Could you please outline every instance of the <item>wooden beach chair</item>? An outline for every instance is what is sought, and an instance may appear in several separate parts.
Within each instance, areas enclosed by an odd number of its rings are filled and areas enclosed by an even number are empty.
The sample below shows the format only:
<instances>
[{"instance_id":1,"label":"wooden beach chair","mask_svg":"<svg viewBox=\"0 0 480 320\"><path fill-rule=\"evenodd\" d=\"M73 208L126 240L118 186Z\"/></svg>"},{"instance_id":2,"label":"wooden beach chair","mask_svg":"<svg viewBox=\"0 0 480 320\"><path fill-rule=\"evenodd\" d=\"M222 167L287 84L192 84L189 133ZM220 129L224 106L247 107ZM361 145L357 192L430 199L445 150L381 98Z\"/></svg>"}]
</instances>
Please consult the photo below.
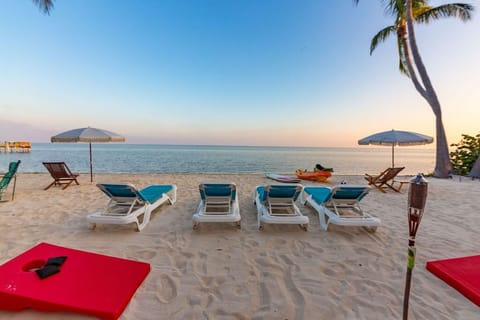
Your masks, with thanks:
<instances>
[{"instance_id":1,"label":"wooden beach chair","mask_svg":"<svg viewBox=\"0 0 480 320\"><path fill-rule=\"evenodd\" d=\"M46 168L54 180L53 182L44 189L45 190L49 189L52 185L64 185L62 189L66 189L70 184L74 182L79 185L77 178L80 174L72 173L68 167L64 162L43 162L43 164Z\"/></svg>"},{"instance_id":2,"label":"wooden beach chair","mask_svg":"<svg viewBox=\"0 0 480 320\"><path fill-rule=\"evenodd\" d=\"M382 172L378 175L373 175L365 174L365 178L368 182L368 184L373 186L382 192L386 193L385 189L390 188L396 192L400 192L402 185L406 182L401 182L399 187L397 188L394 186L395 178L405 167L396 167L392 168L388 168Z\"/></svg>"},{"instance_id":3,"label":"wooden beach chair","mask_svg":"<svg viewBox=\"0 0 480 320\"><path fill-rule=\"evenodd\" d=\"M10 162L9 167L9 169L7 173L3 174L2 178L0 181L0 201L3 201L3 196L10 183L13 178L14 181L12 195L12 200L13 202L14 198L16 183L16 175L19 165L22 162L19 160L15 162Z\"/></svg>"}]
</instances>

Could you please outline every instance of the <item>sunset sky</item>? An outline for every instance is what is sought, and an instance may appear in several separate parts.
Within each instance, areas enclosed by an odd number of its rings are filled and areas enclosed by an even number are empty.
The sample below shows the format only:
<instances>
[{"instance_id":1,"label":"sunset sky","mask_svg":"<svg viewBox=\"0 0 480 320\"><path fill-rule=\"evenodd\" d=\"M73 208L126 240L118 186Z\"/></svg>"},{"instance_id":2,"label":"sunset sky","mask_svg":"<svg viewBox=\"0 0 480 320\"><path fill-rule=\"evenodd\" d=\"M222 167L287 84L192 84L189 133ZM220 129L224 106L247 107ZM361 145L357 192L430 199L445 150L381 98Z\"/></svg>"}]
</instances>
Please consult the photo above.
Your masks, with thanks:
<instances>
[{"instance_id":1,"label":"sunset sky","mask_svg":"<svg viewBox=\"0 0 480 320\"><path fill-rule=\"evenodd\" d=\"M396 40L391 38L377 48L373 55L369 55L370 40L379 30L392 23L393 19L385 14L379 1L361 1L358 7L349 0L228 0L102 1L57 0L50 15L43 15L31 0L3 0L0 16L0 140L25 140L48 143L50 136L70 129L89 126L107 129L124 135L130 143L252 145L316 146L356 146L358 139L376 132L394 129L415 131L435 137L435 118L429 106L416 91L408 78L399 73ZM462 133L474 135L480 132L480 19L477 6L472 21L464 23L457 19L444 19L416 29L420 51L442 105L444 123L449 143L459 142ZM429 1L434 6L448 1ZM466 1L476 5L479 1Z\"/></svg>"}]
</instances>

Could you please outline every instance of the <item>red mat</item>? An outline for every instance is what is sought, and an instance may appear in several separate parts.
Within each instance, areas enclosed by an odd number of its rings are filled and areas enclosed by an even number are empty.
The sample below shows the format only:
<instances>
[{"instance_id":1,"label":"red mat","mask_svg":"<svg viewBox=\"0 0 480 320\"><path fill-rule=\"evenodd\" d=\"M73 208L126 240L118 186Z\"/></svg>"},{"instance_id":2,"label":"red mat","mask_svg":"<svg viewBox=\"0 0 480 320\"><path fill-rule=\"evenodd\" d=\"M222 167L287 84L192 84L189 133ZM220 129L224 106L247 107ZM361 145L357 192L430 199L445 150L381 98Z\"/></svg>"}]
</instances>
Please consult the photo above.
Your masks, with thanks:
<instances>
[{"instance_id":1,"label":"red mat","mask_svg":"<svg viewBox=\"0 0 480 320\"><path fill-rule=\"evenodd\" d=\"M478 306L480 306L480 255L472 256L427 262L426 267L427 269L453 287Z\"/></svg>"},{"instance_id":2,"label":"red mat","mask_svg":"<svg viewBox=\"0 0 480 320\"><path fill-rule=\"evenodd\" d=\"M117 319L121 314L137 289L150 271L150 264L97 254L44 243L41 243L0 266L0 309L15 311L31 308L41 311L59 311L83 313L103 319ZM32 270L42 267L47 259L56 256L68 256L61 268L60 272L43 279L39 278Z\"/></svg>"}]
</instances>

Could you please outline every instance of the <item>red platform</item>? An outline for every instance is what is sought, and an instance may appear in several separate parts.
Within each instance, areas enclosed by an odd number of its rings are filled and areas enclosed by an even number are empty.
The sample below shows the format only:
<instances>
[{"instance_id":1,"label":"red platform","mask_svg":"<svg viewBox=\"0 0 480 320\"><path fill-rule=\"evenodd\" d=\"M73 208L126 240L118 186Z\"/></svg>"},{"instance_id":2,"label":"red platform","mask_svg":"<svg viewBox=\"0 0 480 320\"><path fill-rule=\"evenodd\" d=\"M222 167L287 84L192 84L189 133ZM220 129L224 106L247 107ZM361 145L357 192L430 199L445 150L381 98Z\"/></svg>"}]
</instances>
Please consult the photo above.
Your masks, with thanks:
<instances>
[{"instance_id":1,"label":"red platform","mask_svg":"<svg viewBox=\"0 0 480 320\"><path fill-rule=\"evenodd\" d=\"M480 255L472 256L427 262L426 267L428 270L456 289L466 297L476 304L478 306L480 306Z\"/></svg>"},{"instance_id":2,"label":"red platform","mask_svg":"<svg viewBox=\"0 0 480 320\"><path fill-rule=\"evenodd\" d=\"M121 314L138 288L150 271L150 265L146 263L97 254L44 243L39 244L0 266L0 309L14 311L31 308L41 311L57 311L82 313L98 317L102 319L117 319ZM48 258L56 256L67 256L65 263L60 267L62 271L42 280L32 270L42 267Z\"/></svg>"}]
</instances>

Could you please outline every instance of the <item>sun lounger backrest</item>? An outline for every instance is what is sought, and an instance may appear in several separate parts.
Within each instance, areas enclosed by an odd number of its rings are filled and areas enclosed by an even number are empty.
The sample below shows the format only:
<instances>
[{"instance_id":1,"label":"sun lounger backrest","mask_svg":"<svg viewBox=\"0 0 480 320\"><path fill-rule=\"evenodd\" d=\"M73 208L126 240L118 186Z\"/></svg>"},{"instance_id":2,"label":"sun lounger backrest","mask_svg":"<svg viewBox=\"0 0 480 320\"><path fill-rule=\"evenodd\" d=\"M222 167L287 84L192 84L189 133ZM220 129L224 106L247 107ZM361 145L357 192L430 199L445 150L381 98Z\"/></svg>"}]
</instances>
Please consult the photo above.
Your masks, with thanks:
<instances>
[{"instance_id":1,"label":"sun lounger backrest","mask_svg":"<svg viewBox=\"0 0 480 320\"><path fill-rule=\"evenodd\" d=\"M231 200L235 200L236 196L236 185L232 183L202 183L199 185L199 189L200 195L202 200L204 200L208 197L224 197L231 196Z\"/></svg>"},{"instance_id":2,"label":"sun lounger backrest","mask_svg":"<svg viewBox=\"0 0 480 320\"><path fill-rule=\"evenodd\" d=\"M4 174L2 179L0 182L0 189L2 189L6 187L10 182L17 172L19 165L21 161L19 159L18 161L9 163L9 168L8 172Z\"/></svg>"},{"instance_id":3,"label":"sun lounger backrest","mask_svg":"<svg viewBox=\"0 0 480 320\"><path fill-rule=\"evenodd\" d=\"M294 201L296 201L302 190L302 185L266 185L261 196L261 201L267 201L268 198L290 198Z\"/></svg>"},{"instance_id":4,"label":"sun lounger backrest","mask_svg":"<svg viewBox=\"0 0 480 320\"><path fill-rule=\"evenodd\" d=\"M100 183L96 186L101 190L110 198L114 199L118 199L137 198L142 201L147 201L136 189L133 185L129 184L108 184Z\"/></svg>"},{"instance_id":5,"label":"sun lounger backrest","mask_svg":"<svg viewBox=\"0 0 480 320\"><path fill-rule=\"evenodd\" d=\"M126 183L113 184L107 183L98 183L97 186L103 192L110 198L119 200L120 199L126 200L127 199L136 199L140 203L153 203L160 199L165 194L173 189L173 185L152 185L145 188L139 191L134 185Z\"/></svg>"},{"instance_id":6,"label":"sun lounger backrest","mask_svg":"<svg viewBox=\"0 0 480 320\"><path fill-rule=\"evenodd\" d=\"M68 178L72 177L72 173L68 167L65 162L43 162L44 165L54 179Z\"/></svg>"},{"instance_id":7,"label":"sun lounger backrest","mask_svg":"<svg viewBox=\"0 0 480 320\"><path fill-rule=\"evenodd\" d=\"M342 186L337 186L332 189L332 193L331 197L334 199L344 199L348 200L353 199L360 201L369 192L371 188L367 186L356 186L340 185Z\"/></svg>"},{"instance_id":8,"label":"sun lounger backrest","mask_svg":"<svg viewBox=\"0 0 480 320\"><path fill-rule=\"evenodd\" d=\"M13 174L11 175L13 176L17 172L19 165L21 161L19 159L18 161L10 162L9 165L9 173Z\"/></svg>"},{"instance_id":9,"label":"sun lounger backrest","mask_svg":"<svg viewBox=\"0 0 480 320\"><path fill-rule=\"evenodd\" d=\"M396 167L394 168L390 168L385 171L383 175L384 176L378 177L380 178L376 181L382 182L386 182L391 180L395 178L405 167Z\"/></svg>"}]
</instances>

